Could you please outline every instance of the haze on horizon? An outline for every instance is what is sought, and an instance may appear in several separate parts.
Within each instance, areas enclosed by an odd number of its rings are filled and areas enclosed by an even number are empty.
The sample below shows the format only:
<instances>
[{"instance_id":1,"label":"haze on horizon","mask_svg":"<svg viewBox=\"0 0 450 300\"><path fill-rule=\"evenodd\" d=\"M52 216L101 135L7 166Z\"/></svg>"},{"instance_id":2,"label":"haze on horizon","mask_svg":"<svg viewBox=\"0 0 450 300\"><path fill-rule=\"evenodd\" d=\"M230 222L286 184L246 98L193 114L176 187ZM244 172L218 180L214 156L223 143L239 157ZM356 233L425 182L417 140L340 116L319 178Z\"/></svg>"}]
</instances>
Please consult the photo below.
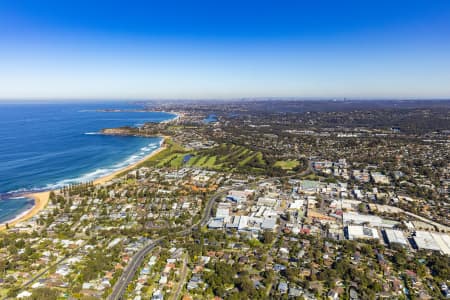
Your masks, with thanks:
<instances>
[{"instance_id":1,"label":"haze on horizon","mask_svg":"<svg viewBox=\"0 0 450 300\"><path fill-rule=\"evenodd\" d=\"M221 3L213 1L94 1L82 0L70 3L63 1L0 1L0 99L133 99L275 97L422 98L450 98L450 1L445 1L322 1L228 1Z\"/></svg>"}]
</instances>

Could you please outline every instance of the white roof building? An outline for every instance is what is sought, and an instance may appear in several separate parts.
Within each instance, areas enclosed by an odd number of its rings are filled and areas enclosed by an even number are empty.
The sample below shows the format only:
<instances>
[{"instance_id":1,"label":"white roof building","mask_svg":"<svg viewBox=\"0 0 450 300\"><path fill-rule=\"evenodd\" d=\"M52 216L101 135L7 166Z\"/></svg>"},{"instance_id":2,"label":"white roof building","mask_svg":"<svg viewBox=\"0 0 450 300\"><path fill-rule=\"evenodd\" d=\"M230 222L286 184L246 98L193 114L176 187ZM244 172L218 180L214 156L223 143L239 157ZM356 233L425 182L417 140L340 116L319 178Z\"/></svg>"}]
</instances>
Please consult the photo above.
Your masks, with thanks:
<instances>
[{"instance_id":1,"label":"white roof building","mask_svg":"<svg viewBox=\"0 0 450 300\"><path fill-rule=\"evenodd\" d=\"M415 231L414 241L419 249L423 249L437 251L441 252L447 255L450 255L450 236L447 234L441 234L432 232L422 231Z\"/></svg>"},{"instance_id":2,"label":"white roof building","mask_svg":"<svg viewBox=\"0 0 450 300\"><path fill-rule=\"evenodd\" d=\"M31 296L32 294L33 293L26 291L24 291L20 293L15 297L20 298L27 298Z\"/></svg>"},{"instance_id":3,"label":"white roof building","mask_svg":"<svg viewBox=\"0 0 450 300\"><path fill-rule=\"evenodd\" d=\"M278 200L276 199L265 197L260 197L259 199L258 197L257 206L260 206L273 207L277 206L278 202Z\"/></svg>"},{"instance_id":4,"label":"white roof building","mask_svg":"<svg viewBox=\"0 0 450 300\"><path fill-rule=\"evenodd\" d=\"M414 241L418 249L424 249L436 251L440 251L440 249L439 245L435 242L433 237L430 232L422 231L416 231L414 238Z\"/></svg>"},{"instance_id":5,"label":"white roof building","mask_svg":"<svg viewBox=\"0 0 450 300\"><path fill-rule=\"evenodd\" d=\"M371 172L371 176L374 182L378 184L388 184L390 183L389 178L385 175L384 175L379 172Z\"/></svg>"},{"instance_id":6,"label":"white roof building","mask_svg":"<svg viewBox=\"0 0 450 300\"><path fill-rule=\"evenodd\" d=\"M448 234L444 234L432 233L433 238L440 248L441 252L447 255L450 255L450 237Z\"/></svg>"},{"instance_id":7,"label":"white roof building","mask_svg":"<svg viewBox=\"0 0 450 300\"><path fill-rule=\"evenodd\" d=\"M262 229L265 230L273 230L275 229L277 224L276 223L276 219L274 218L265 218L262 223L261 226Z\"/></svg>"},{"instance_id":8,"label":"white roof building","mask_svg":"<svg viewBox=\"0 0 450 300\"><path fill-rule=\"evenodd\" d=\"M232 217L233 219L233 221L228 223L226 225L227 228L238 228L240 221L240 216L236 216ZM230 220L231 221L231 217Z\"/></svg>"},{"instance_id":9,"label":"white roof building","mask_svg":"<svg viewBox=\"0 0 450 300\"><path fill-rule=\"evenodd\" d=\"M246 216L241 216L239 220L238 230L243 230L247 228L248 226L248 219L250 219Z\"/></svg>"},{"instance_id":10,"label":"white roof building","mask_svg":"<svg viewBox=\"0 0 450 300\"><path fill-rule=\"evenodd\" d=\"M211 218L208 224L208 228L217 229L222 228L224 223L224 219L222 218Z\"/></svg>"},{"instance_id":11,"label":"white roof building","mask_svg":"<svg viewBox=\"0 0 450 300\"><path fill-rule=\"evenodd\" d=\"M229 208L223 208L219 207L216 212L216 218L224 218L229 216Z\"/></svg>"},{"instance_id":12,"label":"white roof building","mask_svg":"<svg viewBox=\"0 0 450 300\"><path fill-rule=\"evenodd\" d=\"M294 202L290 204L289 208L292 209L301 209L304 205L304 200L294 200Z\"/></svg>"},{"instance_id":13,"label":"white roof building","mask_svg":"<svg viewBox=\"0 0 450 300\"><path fill-rule=\"evenodd\" d=\"M348 226L347 227L347 236L349 240L360 239L379 239L379 236L378 231L374 228L361 226L359 225L350 225Z\"/></svg>"},{"instance_id":14,"label":"white roof building","mask_svg":"<svg viewBox=\"0 0 450 300\"><path fill-rule=\"evenodd\" d=\"M232 190L228 192L227 198L234 201L239 202L244 202L248 200L254 193L254 190L246 190L242 191L238 190Z\"/></svg>"},{"instance_id":15,"label":"white roof building","mask_svg":"<svg viewBox=\"0 0 450 300\"><path fill-rule=\"evenodd\" d=\"M408 244L408 242L402 231L399 230L385 229L386 238L387 238L389 244L399 244L403 246L407 246Z\"/></svg>"},{"instance_id":16,"label":"white roof building","mask_svg":"<svg viewBox=\"0 0 450 300\"><path fill-rule=\"evenodd\" d=\"M360 225L365 223L369 224L374 227L381 227L383 223L381 218L377 216L371 215L365 215L357 213L349 212L347 213L343 213L343 223L346 224L355 224Z\"/></svg>"},{"instance_id":17,"label":"white roof building","mask_svg":"<svg viewBox=\"0 0 450 300\"><path fill-rule=\"evenodd\" d=\"M159 284L165 284L169 281L168 280L167 276L163 276L165 275L161 276L160 281L159 279Z\"/></svg>"}]
</instances>

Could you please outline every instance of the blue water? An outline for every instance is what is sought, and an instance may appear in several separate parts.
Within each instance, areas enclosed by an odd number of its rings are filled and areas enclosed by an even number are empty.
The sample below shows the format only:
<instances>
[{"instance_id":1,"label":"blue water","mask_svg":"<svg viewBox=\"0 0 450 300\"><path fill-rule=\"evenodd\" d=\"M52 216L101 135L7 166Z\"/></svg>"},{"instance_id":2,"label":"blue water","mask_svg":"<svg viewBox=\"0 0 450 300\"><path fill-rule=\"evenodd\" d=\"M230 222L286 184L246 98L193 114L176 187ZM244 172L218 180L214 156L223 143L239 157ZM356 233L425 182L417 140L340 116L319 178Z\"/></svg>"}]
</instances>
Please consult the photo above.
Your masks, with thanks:
<instances>
[{"instance_id":1,"label":"blue water","mask_svg":"<svg viewBox=\"0 0 450 300\"><path fill-rule=\"evenodd\" d=\"M218 121L217 116L215 114L211 114L207 116L208 117L204 119L203 122L208 124L209 123L213 123Z\"/></svg>"},{"instance_id":2,"label":"blue water","mask_svg":"<svg viewBox=\"0 0 450 300\"><path fill-rule=\"evenodd\" d=\"M32 199L27 198L23 197L16 197L12 199L10 199L0 200L0 223L6 222L9 220L14 218L21 213L30 209L34 206L34 200Z\"/></svg>"},{"instance_id":3,"label":"blue water","mask_svg":"<svg viewBox=\"0 0 450 300\"><path fill-rule=\"evenodd\" d=\"M101 129L106 128L124 126L138 126L148 121L158 122L171 119L175 115L159 112L97 112L98 109L139 109L140 107L124 103L61 103L39 104L0 104L0 223L12 218L26 210L33 204L31 199L16 197L23 192L57 188L67 184L90 181L103 176L137 161L155 150L160 146L161 138L122 137L97 134Z\"/></svg>"},{"instance_id":4,"label":"blue water","mask_svg":"<svg viewBox=\"0 0 450 300\"><path fill-rule=\"evenodd\" d=\"M188 161L189 163L189 161L193 156L192 154L188 154L184 156L183 159L183 164L186 164Z\"/></svg>"}]
</instances>

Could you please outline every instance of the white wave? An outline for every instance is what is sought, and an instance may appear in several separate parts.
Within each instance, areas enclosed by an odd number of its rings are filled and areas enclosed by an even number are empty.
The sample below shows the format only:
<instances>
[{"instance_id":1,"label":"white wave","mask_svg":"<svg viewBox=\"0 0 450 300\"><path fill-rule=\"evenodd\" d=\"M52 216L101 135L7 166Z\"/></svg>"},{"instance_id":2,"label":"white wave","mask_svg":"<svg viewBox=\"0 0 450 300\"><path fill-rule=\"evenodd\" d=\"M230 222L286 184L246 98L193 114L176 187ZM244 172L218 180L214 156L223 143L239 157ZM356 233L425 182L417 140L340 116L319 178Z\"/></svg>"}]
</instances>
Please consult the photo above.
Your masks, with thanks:
<instances>
[{"instance_id":1,"label":"white wave","mask_svg":"<svg viewBox=\"0 0 450 300\"><path fill-rule=\"evenodd\" d=\"M17 196L13 197L9 197L8 199L16 200L20 199L24 199L24 197L20 196Z\"/></svg>"},{"instance_id":2,"label":"white wave","mask_svg":"<svg viewBox=\"0 0 450 300\"><path fill-rule=\"evenodd\" d=\"M87 135L100 135L103 133L99 132L87 132L83 134Z\"/></svg>"},{"instance_id":3,"label":"white wave","mask_svg":"<svg viewBox=\"0 0 450 300\"><path fill-rule=\"evenodd\" d=\"M80 176L75 178L65 179L53 184L46 185L44 189L48 190L53 189L57 189L68 185L80 183L85 182L94 181L94 180L108 175L128 166L138 162L151 153L159 148L163 144L160 142L158 147L158 144L151 143L145 147L141 148L142 151L136 154L131 155L124 160L113 165L109 167L100 168L90 172L84 174Z\"/></svg>"},{"instance_id":4,"label":"white wave","mask_svg":"<svg viewBox=\"0 0 450 300\"><path fill-rule=\"evenodd\" d=\"M65 179L59 181L55 183L48 184L44 186L29 188L23 188L14 190L3 194L7 196L8 199L12 199L8 195L15 196L33 192L37 192L45 190L49 190L58 189L68 185L81 183L86 182L93 181L97 179L108 175L126 167L135 163L141 160L146 156L150 154L162 146L164 140L160 140L159 143L150 143L146 146L142 147L138 152L129 156L123 160L110 166L104 167L88 172L77 177Z\"/></svg>"},{"instance_id":5,"label":"white wave","mask_svg":"<svg viewBox=\"0 0 450 300\"><path fill-rule=\"evenodd\" d=\"M19 219L26 215L29 211L33 209L34 205L31 207L22 212L19 213L15 215L11 216L11 218L7 220L0 223L0 225L6 225L4 224L9 223Z\"/></svg>"},{"instance_id":6,"label":"white wave","mask_svg":"<svg viewBox=\"0 0 450 300\"><path fill-rule=\"evenodd\" d=\"M24 193L30 191L30 189L25 188L21 188L19 189L13 190L6 193L4 194L17 194Z\"/></svg>"}]
</instances>

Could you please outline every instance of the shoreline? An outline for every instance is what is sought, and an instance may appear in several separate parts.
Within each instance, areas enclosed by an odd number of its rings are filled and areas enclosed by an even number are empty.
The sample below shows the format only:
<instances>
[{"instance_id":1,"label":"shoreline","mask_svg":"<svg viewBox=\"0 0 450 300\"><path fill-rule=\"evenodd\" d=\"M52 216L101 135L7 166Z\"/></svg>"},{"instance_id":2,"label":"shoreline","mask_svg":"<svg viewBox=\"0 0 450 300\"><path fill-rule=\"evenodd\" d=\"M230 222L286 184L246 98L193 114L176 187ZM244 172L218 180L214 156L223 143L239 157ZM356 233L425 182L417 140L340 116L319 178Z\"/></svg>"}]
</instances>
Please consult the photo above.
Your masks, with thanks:
<instances>
[{"instance_id":1,"label":"shoreline","mask_svg":"<svg viewBox=\"0 0 450 300\"><path fill-rule=\"evenodd\" d=\"M164 124L165 124L179 120L182 116L182 113L181 112L169 111L168 113L175 115L175 117L169 120L162 121L159 123Z\"/></svg>"},{"instance_id":2,"label":"shoreline","mask_svg":"<svg viewBox=\"0 0 450 300\"><path fill-rule=\"evenodd\" d=\"M21 213L12 219L7 221L0 224L0 231L6 230L6 225L7 223L9 228L13 227L19 223L27 220L33 217L46 207L48 203L50 194L52 192L58 191L60 189L52 189L54 190L42 191L28 194L24 194L23 197L30 198L34 200L34 204L32 208ZM93 185L100 185L105 183L111 180L121 173L129 171L135 168L141 164L155 155L166 149L166 140L170 137L166 136L156 136L162 138L160 145L160 147L156 149L144 157L140 160L127 166L117 170L109 174L98 178L93 181Z\"/></svg>"}]
</instances>

